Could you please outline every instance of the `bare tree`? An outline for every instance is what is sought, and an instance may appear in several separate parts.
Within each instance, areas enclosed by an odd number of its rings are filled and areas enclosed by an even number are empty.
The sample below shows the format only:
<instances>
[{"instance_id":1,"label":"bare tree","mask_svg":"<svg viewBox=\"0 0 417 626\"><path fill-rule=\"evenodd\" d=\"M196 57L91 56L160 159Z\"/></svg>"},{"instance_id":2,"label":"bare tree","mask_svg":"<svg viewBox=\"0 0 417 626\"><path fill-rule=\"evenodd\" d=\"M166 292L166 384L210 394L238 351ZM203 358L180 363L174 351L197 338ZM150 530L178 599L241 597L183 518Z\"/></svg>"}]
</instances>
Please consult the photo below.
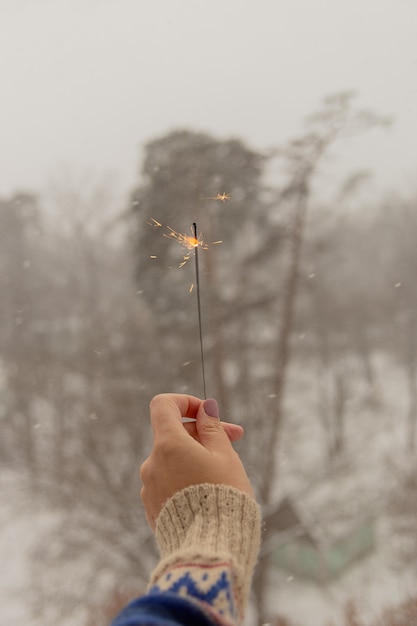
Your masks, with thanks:
<instances>
[{"instance_id":1,"label":"bare tree","mask_svg":"<svg viewBox=\"0 0 417 626\"><path fill-rule=\"evenodd\" d=\"M299 281L299 271L308 204L311 197L313 179L323 158L337 139L366 131L372 127L388 123L387 119L378 116L372 112L355 108L352 103L352 93L345 93L329 97L324 102L323 108L309 118L307 132L301 137L293 141L282 153L288 166L289 182L280 193L280 200L291 203L292 213L288 231L288 240L287 267L283 291L285 295L283 299L275 347L274 375L271 384L273 400L267 413L274 415L269 422L267 444L262 459L263 466L260 493L261 502L265 505L269 505L273 497L273 489L276 479L276 454L283 417L283 405L286 377L290 356L290 342L294 324L296 297ZM258 613L258 624L265 623L265 596L269 566L268 558L260 560L255 578L254 588Z\"/></svg>"},{"instance_id":2,"label":"bare tree","mask_svg":"<svg viewBox=\"0 0 417 626\"><path fill-rule=\"evenodd\" d=\"M118 224L118 208L108 211L109 200L102 188L63 186L62 181L53 202L61 221L53 221L43 214L42 233L38 235L37 214L23 215L22 211L34 206L28 196L1 206L2 232L8 246L1 248L8 279L1 285L7 330L1 336L0 356L8 377L10 436L14 438L14 450L22 450L20 468L28 478L37 477L37 499L33 506L41 505L51 519L33 557L33 611L44 624L62 622L79 606L100 601L104 594L117 588L119 579L141 590L154 555L154 545L144 516L140 514L137 468L146 453L149 439L148 402L153 393L152 378L159 370L154 348L154 324L146 303L134 284L134 267L129 248L113 236ZM23 273L32 270L30 281ZM66 582L73 575L72 585Z\"/></svg>"}]
</instances>

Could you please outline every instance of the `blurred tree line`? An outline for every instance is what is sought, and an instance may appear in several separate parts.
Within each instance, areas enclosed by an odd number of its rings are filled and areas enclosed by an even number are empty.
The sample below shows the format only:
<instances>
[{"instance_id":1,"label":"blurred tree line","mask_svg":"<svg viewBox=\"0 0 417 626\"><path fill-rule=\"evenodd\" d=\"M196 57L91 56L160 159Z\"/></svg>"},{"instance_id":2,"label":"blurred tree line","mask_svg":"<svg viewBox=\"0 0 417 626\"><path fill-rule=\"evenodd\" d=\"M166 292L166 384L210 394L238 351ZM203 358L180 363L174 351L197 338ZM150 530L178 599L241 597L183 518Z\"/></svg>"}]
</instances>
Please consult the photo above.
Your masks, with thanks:
<instances>
[{"instance_id":1,"label":"blurred tree line","mask_svg":"<svg viewBox=\"0 0 417 626\"><path fill-rule=\"evenodd\" d=\"M414 281L417 262L416 195L395 194L375 203L365 193L372 183L367 173L353 172L330 201L317 201L317 175L341 139L387 125L387 119L357 107L350 93L327 98L299 137L269 154L257 152L238 139L221 139L183 129L148 143L140 176L126 210L113 209L105 185L77 187L60 182L54 197L54 218L47 214L36 195L20 193L0 201L0 449L2 467L23 472L40 505L56 512L34 561L34 610L44 624L60 622L77 607L96 603L113 589L132 594L144 588L155 555L153 541L137 502L140 488L135 470L149 450L148 402L155 393L173 391L202 395L198 326L193 259L180 268L184 252L166 229L188 234L195 221L208 248L199 252L205 359L208 394L219 399L223 419L243 423L247 437L238 445L265 508L275 501L279 479L277 456L290 393L288 381L302 363L316 391L316 407L311 412L322 428L320 471L331 473L346 448L348 405L356 394L376 413L384 402L385 381L380 378L378 359L382 354L401 371L408 391L404 413L392 418L403 422L404 450L415 451L417 410L417 298ZM265 593L269 568L267 555L260 561L254 584L254 596L260 623L266 621ZM220 193L230 194L230 200L212 200Z\"/></svg>"}]
</instances>

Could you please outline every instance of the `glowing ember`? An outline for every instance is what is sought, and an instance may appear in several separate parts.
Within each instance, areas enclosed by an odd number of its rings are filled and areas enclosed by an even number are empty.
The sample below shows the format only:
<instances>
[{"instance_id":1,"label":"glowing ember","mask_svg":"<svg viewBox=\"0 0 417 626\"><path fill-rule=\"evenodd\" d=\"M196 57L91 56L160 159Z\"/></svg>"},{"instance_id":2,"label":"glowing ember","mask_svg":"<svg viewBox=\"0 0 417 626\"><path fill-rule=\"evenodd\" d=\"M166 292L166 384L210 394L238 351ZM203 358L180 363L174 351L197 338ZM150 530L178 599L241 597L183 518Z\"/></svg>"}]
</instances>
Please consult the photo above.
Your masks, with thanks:
<instances>
[{"instance_id":1,"label":"glowing ember","mask_svg":"<svg viewBox=\"0 0 417 626\"><path fill-rule=\"evenodd\" d=\"M179 267L183 267L191 257L193 250L200 249L207 250L209 245L204 242L201 232L196 236L191 228L191 235L178 232L168 226L166 228L168 232L164 232L163 236L176 241L186 253L183 255L183 259L179 265ZM153 218L149 218L152 220L146 223L155 228L162 228L163 226L160 222ZM215 245L222 243L222 241L220 240L211 243ZM157 258L154 254L150 258Z\"/></svg>"},{"instance_id":2,"label":"glowing ember","mask_svg":"<svg viewBox=\"0 0 417 626\"><path fill-rule=\"evenodd\" d=\"M162 227L162 224L153 218L151 218L151 222L146 222L150 225L156 227Z\"/></svg>"},{"instance_id":3,"label":"glowing ember","mask_svg":"<svg viewBox=\"0 0 417 626\"><path fill-rule=\"evenodd\" d=\"M206 198L204 199L211 200L218 200L222 202L229 201L231 201L231 195L224 192L221 195L220 193L215 196Z\"/></svg>"}]
</instances>

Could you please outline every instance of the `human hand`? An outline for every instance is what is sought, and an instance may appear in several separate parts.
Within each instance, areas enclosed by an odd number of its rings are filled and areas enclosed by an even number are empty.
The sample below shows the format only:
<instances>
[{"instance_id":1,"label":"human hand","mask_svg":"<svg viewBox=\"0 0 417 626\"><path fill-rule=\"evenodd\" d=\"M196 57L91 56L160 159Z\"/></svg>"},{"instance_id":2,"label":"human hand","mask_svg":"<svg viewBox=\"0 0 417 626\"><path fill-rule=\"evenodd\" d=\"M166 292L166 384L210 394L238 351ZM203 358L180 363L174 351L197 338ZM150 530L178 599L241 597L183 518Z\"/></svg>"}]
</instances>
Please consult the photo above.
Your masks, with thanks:
<instances>
[{"instance_id":1,"label":"human hand","mask_svg":"<svg viewBox=\"0 0 417 626\"><path fill-rule=\"evenodd\" d=\"M142 465L140 473L143 484L141 495L145 507L147 520L154 531L156 520L165 502L178 491L195 484L207 483L229 485L253 496L252 487L240 459L230 443L243 437L243 430L239 425L219 422L217 401L210 399L204 401L195 397L181 394L161 394L153 398L150 405L151 422L154 434L154 441L151 453ZM196 418L195 422L182 424L183 417Z\"/></svg>"}]
</instances>

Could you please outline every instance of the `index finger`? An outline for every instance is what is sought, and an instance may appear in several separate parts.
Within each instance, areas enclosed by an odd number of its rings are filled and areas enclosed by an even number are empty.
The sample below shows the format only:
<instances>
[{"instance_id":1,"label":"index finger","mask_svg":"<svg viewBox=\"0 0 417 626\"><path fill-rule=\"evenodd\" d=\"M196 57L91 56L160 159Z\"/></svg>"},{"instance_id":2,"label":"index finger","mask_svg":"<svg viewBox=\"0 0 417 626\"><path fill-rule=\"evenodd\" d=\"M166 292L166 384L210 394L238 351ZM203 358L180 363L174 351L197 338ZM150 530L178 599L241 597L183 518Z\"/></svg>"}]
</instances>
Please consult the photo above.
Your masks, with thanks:
<instances>
[{"instance_id":1,"label":"index finger","mask_svg":"<svg viewBox=\"0 0 417 626\"><path fill-rule=\"evenodd\" d=\"M183 394L175 394L167 393L155 396L150 403L150 414L152 427L155 439L168 434L170 435L187 434L182 423L182 417L196 418L198 410L203 400L196 397Z\"/></svg>"}]
</instances>

